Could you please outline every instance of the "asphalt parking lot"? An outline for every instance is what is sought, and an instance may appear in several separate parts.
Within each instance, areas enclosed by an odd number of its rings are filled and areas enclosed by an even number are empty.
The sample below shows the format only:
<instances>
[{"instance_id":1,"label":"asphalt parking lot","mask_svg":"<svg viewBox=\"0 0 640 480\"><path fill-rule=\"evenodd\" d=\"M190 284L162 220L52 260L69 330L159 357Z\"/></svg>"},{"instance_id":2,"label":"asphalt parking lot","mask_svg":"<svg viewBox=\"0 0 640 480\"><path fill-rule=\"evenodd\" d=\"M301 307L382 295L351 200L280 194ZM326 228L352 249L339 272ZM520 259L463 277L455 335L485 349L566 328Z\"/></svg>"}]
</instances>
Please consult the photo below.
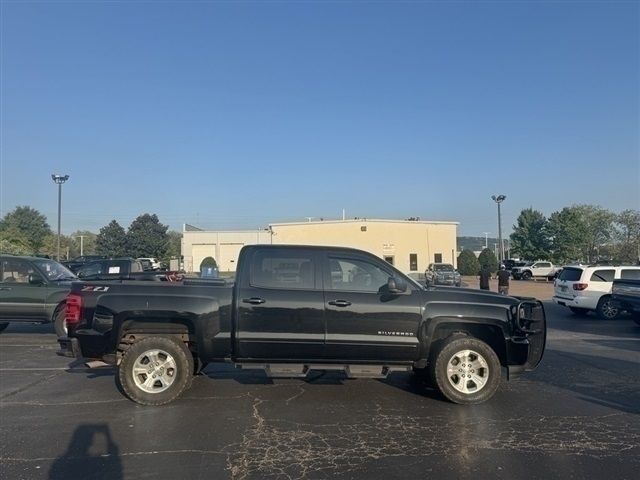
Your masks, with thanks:
<instances>
[{"instance_id":1,"label":"asphalt parking lot","mask_svg":"<svg viewBox=\"0 0 640 480\"><path fill-rule=\"evenodd\" d=\"M305 381L294 379L269 380L262 374L238 370L226 365L209 366L183 398L165 407L141 407L127 400L115 389L113 369L88 370L81 365L70 368L67 359L55 356L56 340L51 326L12 325L0 335L0 408L1 422L0 479L181 478L247 479L268 478L525 478L636 478L640 463L640 328L628 319L605 321L592 317L575 317L563 308L546 303L550 329L545 357L537 371L507 383L490 402L472 407L452 405L408 374L395 374L386 380L347 380L336 374L319 374Z\"/></svg>"}]
</instances>

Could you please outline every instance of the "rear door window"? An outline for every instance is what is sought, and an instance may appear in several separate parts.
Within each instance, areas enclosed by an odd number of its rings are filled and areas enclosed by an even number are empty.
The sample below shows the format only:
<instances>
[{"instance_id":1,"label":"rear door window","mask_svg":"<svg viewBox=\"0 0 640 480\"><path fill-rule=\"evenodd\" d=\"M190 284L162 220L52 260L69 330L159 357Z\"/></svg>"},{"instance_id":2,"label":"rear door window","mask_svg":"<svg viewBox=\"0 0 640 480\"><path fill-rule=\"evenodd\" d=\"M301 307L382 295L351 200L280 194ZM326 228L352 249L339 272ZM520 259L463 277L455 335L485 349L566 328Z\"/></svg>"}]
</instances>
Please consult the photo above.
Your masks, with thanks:
<instances>
[{"instance_id":1,"label":"rear door window","mask_svg":"<svg viewBox=\"0 0 640 480\"><path fill-rule=\"evenodd\" d=\"M254 255L251 265L250 282L252 286L259 287L289 289L315 289L315 278L314 257L313 253L295 249L288 250L284 249L278 250L257 251Z\"/></svg>"},{"instance_id":2,"label":"rear door window","mask_svg":"<svg viewBox=\"0 0 640 480\"><path fill-rule=\"evenodd\" d=\"M599 270L595 270L592 275L590 279L591 282L613 282L615 275L615 270L611 269L601 269Z\"/></svg>"},{"instance_id":3,"label":"rear door window","mask_svg":"<svg viewBox=\"0 0 640 480\"><path fill-rule=\"evenodd\" d=\"M640 280L640 269L622 269L621 274L621 279L636 280Z\"/></svg>"},{"instance_id":4,"label":"rear door window","mask_svg":"<svg viewBox=\"0 0 640 480\"><path fill-rule=\"evenodd\" d=\"M579 268L564 268L559 276L559 280L569 281L574 282L578 282L582 276L583 270Z\"/></svg>"}]
</instances>

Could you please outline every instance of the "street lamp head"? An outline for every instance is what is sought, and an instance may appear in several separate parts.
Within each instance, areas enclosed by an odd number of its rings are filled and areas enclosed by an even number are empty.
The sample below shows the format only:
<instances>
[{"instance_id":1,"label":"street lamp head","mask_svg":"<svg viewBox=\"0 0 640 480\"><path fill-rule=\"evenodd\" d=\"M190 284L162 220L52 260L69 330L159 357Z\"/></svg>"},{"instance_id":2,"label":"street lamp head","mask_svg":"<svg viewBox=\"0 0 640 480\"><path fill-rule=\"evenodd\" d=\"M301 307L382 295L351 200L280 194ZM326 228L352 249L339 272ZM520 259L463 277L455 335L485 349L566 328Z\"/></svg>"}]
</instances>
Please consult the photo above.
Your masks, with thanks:
<instances>
[{"instance_id":1,"label":"street lamp head","mask_svg":"<svg viewBox=\"0 0 640 480\"><path fill-rule=\"evenodd\" d=\"M495 196L497 195L492 195L491 199L495 201L493 202L499 203L503 202L506 198L506 196L505 195L501 195Z\"/></svg>"},{"instance_id":2,"label":"street lamp head","mask_svg":"<svg viewBox=\"0 0 640 480\"><path fill-rule=\"evenodd\" d=\"M69 175L66 175L52 174L51 177L53 181L57 184L62 184L66 182L69 178Z\"/></svg>"}]
</instances>

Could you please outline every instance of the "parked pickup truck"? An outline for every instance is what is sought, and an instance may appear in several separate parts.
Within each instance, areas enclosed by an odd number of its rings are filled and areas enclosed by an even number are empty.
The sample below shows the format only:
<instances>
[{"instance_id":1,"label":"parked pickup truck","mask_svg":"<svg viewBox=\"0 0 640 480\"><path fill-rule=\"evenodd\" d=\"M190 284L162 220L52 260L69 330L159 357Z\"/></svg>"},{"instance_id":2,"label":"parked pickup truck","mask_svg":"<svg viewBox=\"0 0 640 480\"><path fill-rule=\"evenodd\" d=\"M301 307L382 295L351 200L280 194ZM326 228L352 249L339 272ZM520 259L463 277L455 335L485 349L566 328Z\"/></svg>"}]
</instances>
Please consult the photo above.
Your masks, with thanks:
<instances>
[{"instance_id":1,"label":"parked pickup truck","mask_svg":"<svg viewBox=\"0 0 640 480\"><path fill-rule=\"evenodd\" d=\"M623 279L621 280L614 280L612 290L612 304L619 309L628 311L635 322L640 326L640 280Z\"/></svg>"},{"instance_id":2,"label":"parked pickup truck","mask_svg":"<svg viewBox=\"0 0 640 480\"><path fill-rule=\"evenodd\" d=\"M255 245L242 248L235 280L185 280L177 283L135 281L75 282L67 299L66 319L69 336L60 340L60 355L101 360L117 366L117 380L127 397L143 405L162 405L177 399L190 385L195 372L209 362L230 362L241 368L263 369L270 377L304 377L310 370L343 370L348 377L384 377L393 371L411 371L430 376L437 388L451 401L464 404L480 403L493 396L500 384L504 368L507 376L535 369L542 357L546 339L546 320L542 303L534 299L520 299L476 290L447 287L426 288L413 281L385 261L369 253L345 248L266 245Z\"/></svg>"},{"instance_id":3,"label":"parked pickup truck","mask_svg":"<svg viewBox=\"0 0 640 480\"><path fill-rule=\"evenodd\" d=\"M512 277L516 280L529 280L533 278L536 279L546 279L551 281L555 278L557 273L561 270L561 267L554 266L551 262L543 261L537 261L535 262L529 262L523 266L513 267L511 270Z\"/></svg>"}]
</instances>

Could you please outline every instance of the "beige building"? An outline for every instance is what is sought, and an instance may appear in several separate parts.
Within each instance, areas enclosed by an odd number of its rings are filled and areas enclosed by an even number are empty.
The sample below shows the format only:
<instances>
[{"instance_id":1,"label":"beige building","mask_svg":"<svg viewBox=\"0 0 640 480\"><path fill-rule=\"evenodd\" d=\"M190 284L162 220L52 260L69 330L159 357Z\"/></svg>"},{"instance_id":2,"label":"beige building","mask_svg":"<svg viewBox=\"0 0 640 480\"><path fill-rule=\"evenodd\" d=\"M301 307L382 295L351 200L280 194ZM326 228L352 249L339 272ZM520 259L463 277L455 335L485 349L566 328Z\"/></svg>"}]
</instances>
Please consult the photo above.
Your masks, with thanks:
<instances>
[{"instance_id":1,"label":"beige building","mask_svg":"<svg viewBox=\"0 0 640 480\"><path fill-rule=\"evenodd\" d=\"M271 224L267 229L258 231L217 232L189 229L185 228L183 232L182 253L184 257L185 271L190 272L198 272L200 263L206 256L213 256L218 263L220 271L234 271L238 253L243 245L268 243L279 244L295 244L341 246L362 249L387 260L405 273L424 272L430 262L456 263L456 253L457 222L360 219L355 219Z\"/></svg>"}]
</instances>

